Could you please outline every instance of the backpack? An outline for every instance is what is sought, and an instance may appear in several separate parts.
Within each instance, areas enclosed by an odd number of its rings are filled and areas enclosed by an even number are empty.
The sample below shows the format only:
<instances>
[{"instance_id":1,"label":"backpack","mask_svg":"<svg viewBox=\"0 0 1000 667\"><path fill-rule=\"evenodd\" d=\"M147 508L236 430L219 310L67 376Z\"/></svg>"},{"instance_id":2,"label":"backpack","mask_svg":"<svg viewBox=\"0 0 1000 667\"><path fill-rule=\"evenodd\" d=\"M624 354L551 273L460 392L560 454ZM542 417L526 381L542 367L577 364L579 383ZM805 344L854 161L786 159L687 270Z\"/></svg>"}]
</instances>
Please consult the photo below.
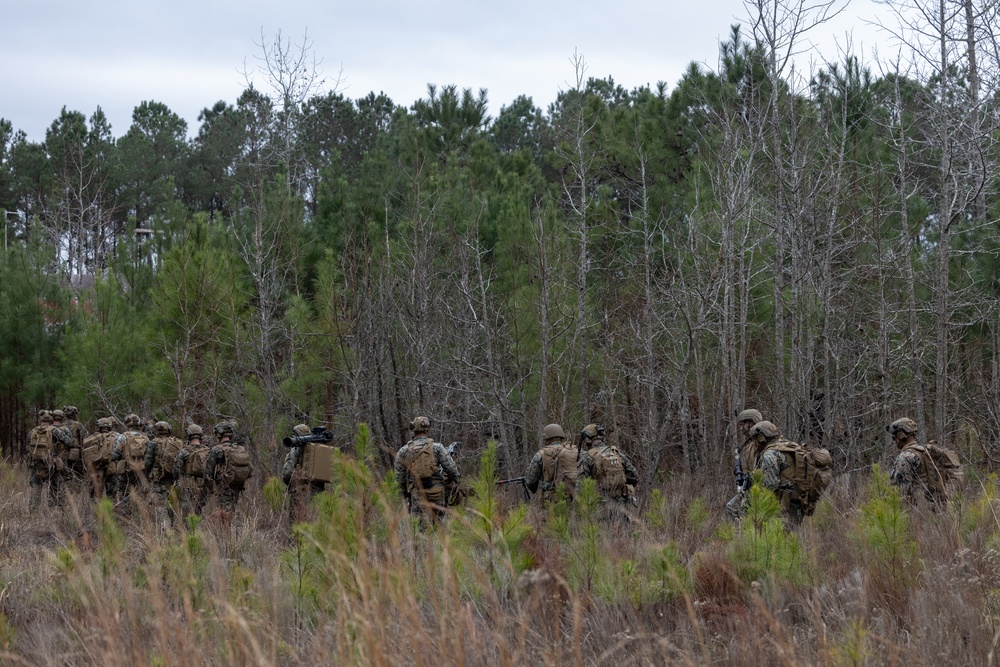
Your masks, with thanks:
<instances>
[{"instance_id":1,"label":"backpack","mask_svg":"<svg viewBox=\"0 0 1000 667\"><path fill-rule=\"evenodd\" d=\"M333 473L334 447L323 444L311 443L306 445L303 454L301 467L303 478L311 482L321 482L326 483L332 481Z\"/></svg>"},{"instance_id":2,"label":"backpack","mask_svg":"<svg viewBox=\"0 0 1000 667\"><path fill-rule=\"evenodd\" d=\"M551 488L554 489L563 483L568 499L573 500L578 473L578 465L577 452L575 448L561 444L555 444L544 447L541 452L543 480L551 484Z\"/></svg>"},{"instance_id":3,"label":"backpack","mask_svg":"<svg viewBox=\"0 0 1000 667\"><path fill-rule=\"evenodd\" d=\"M418 485L422 488L428 488L433 485L432 478L439 473L439 466L434 451L434 441L429 438L410 441L407 445L407 454L404 466L414 485Z\"/></svg>"},{"instance_id":4,"label":"backpack","mask_svg":"<svg viewBox=\"0 0 1000 667\"><path fill-rule=\"evenodd\" d=\"M832 466L832 457L826 448L810 448L795 442L782 440L767 447L764 451L772 450L784 453L789 464L781 473L781 477L791 481L796 489L794 493L778 493L783 509L787 510L791 500L798 500L805 516L811 516L814 512L819 499L831 483L833 475Z\"/></svg>"},{"instance_id":5,"label":"backpack","mask_svg":"<svg viewBox=\"0 0 1000 667\"><path fill-rule=\"evenodd\" d=\"M173 477L173 465L180 451L183 447L181 440L175 437L162 436L155 439L156 444L157 442L156 459L158 480Z\"/></svg>"},{"instance_id":6,"label":"backpack","mask_svg":"<svg viewBox=\"0 0 1000 667\"><path fill-rule=\"evenodd\" d=\"M964 475L958 453L953 450L940 446L932 441L924 445L911 445L903 448L917 454L921 462L920 473L920 479L932 497L938 500L947 500L961 485Z\"/></svg>"},{"instance_id":7,"label":"backpack","mask_svg":"<svg viewBox=\"0 0 1000 667\"><path fill-rule=\"evenodd\" d=\"M36 427L31 431L29 441L29 456L34 461L40 461L49 462L55 452L55 445L53 437L54 426L50 425L41 425Z\"/></svg>"},{"instance_id":8,"label":"backpack","mask_svg":"<svg viewBox=\"0 0 1000 667\"><path fill-rule=\"evenodd\" d=\"M83 442L82 457L85 466L91 470L103 470L107 468L111 460L112 449L114 442L115 433L97 433L87 437Z\"/></svg>"},{"instance_id":9,"label":"backpack","mask_svg":"<svg viewBox=\"0 0 1000 667\"><path fill-rule=\"evenodd\" d=\"M138 431L131 430L124 433L125 439L122 448L122 455L126 463L127 469L138 475L144 472L145 465L144 460L146 447L149 441L145 434Z\"/></svg>"},{"instance_id":10,"label":"backpack","mask_svg":"<svg viewBox=\"0 0 1000 667\"><path fill-rule=\"evenodd\" d=\"M589 453L594 460L593 470L598 486L602 493L614 498L621 498L627 496L627 484L623 458L620 452L616 447L606 445L602 447L591 449Z\"/></svg>"},{"instance_id":11,"label":"backpack","mask_svg":"<svg viewBox=\"0 0 1000 667\"><path fill-rule=\"evenodd\" d=\"M243 490L246 480L252 475L250 454L242 445L219 445L224 454L223 470L217 475L217 479L225 486L235 490Z\"/></svg>"},{"instance_id":12,"label":"backpack","mask_svg":"<svg viewBox=\"0 0 1000 667\"><path fill-rule=\"evenodd\" d=\"M185 463L184 474L199 478L203 478L205 473L207 455L209 451L209 447L200 445L197 449L189 450L189 455Z\"/></svg>"}]
</instances>

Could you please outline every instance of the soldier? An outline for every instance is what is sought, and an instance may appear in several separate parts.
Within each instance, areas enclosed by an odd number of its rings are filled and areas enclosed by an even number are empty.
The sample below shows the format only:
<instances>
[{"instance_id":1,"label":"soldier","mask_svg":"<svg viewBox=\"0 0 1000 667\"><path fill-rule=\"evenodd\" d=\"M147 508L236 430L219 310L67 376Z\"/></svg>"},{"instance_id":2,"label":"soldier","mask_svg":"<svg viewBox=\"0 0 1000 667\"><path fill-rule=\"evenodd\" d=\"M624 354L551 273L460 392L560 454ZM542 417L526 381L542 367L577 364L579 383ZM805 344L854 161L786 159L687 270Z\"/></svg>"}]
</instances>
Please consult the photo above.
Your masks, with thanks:
<instances>
[{"instance_id":1,"label":"soldier","mask_svg":"<svg viewBox=\"0 0 1000 667\"><path fill-rule=\"evenodd\" d=\"M72 443L71 437L66 429L54 427L51 413L43 409L38 412L38 425L30 432L28 441L29 463L29 483L30 489L29 508L32 512L40 506L43 485L47 482L49 486L48 506L60 506L64 503L63 472L65 467L64 452Z\"/></svg>"},{"instance_id":2,"label":"soldier","mask_svg":"<svg viewBox=\"0 0 1000 667\"><path fill-rule=\"evenodd\" d=\"M915 502L922 497L936 509L947 506L951 494L957 484L961 482L963 473L957 454L952 450L938 446L933 442L920 446L917 438L918 426L912 419L904 417L896 420L886 428L899 452L896 457L890 475L890 482L899 488L901 495L910 502Z\"/></svg>"},{"instance_id":3,"label":"soldier","mask_svg":"<svg viewBox=\"0 0 1000 667\"><path fill-rule=\"evenodd\" d=\"M754 445L754 468L763 471L763 486L775 493L780 502L785 516L794 524L800 524L805 514L799 491L795 481L796 463L794 451L801 449L804 457L804 448L783 438L779 430L771 421L759 421L750 429L748 434ZM745 511L745 504L739 508L739 516Z\"/></svg>"},{"instance_id":4,"label":"soldier","mask_svg":"<svg viewBox=\"0 0 1000 667\"><path fill-rule=\"evenodd\" d=\"M761 413L755 409L745 409L736 415L737 436L736 455L739 459L743 475L749 476L750 472L754 468L756 444L749 436L750 429L759 422L763 421ZM726 503L726 511L729 516L735 519L740 517L747 498L748 484L741 479L737 481L739 488L736 494Z\"/></svg>"},{"instance_id":5,"label":"soldier","mask_svg":"<svg viewBox=\"0 0 1000 667\"><path fill-rule=\"evenodd\" d=\"M290 519L292 523L303 520L309 503L314 496L324 491L326 486L325 482L306 478L302 469L303 458L305 451L305 444L288 448L282 469L282 478L288 491ZM296 436L309 436L313 432L306 424L298 424L291 429Z\"/></svg>"},{"instance_id":6,"label":"soldier","mask_svg":"<svg viewBox=\"0 0 1000 667\"><path fill-rule=\"evenodd\" d=\"M87 437L83 443L82 458L88 477L91 497L98 499L107 492L113 493L105 484L112 453L116 445L124 441L124 436L114 431L114 419L110 417L105 417L97 420L98 432Z\"/></svg>"},{"instance_id":7,"label":"soldier","mask_svg":"<svg viewBox=\"0 0 1000 667\"><path fill-rule=\"evenodd\" d=\"M555 499L557 488L562 485L568 500L572 501L579 472L579 460L577 448L565 441L565 434L560 424L553 423L544 427L542 435L544 444L531 460L525 474L525 482L529 491L533 494L542 489L541 500L543 504Z\"/></svg>"},{"instance_id":8,"label":"soldier","mask_svg":"<svg viewBox=\"0 0 1000 667\"><path fill-rule=\"evenodd\" d=\"M144 474L150 482L157 516L164 527L173 521L174 513L170 508L170 492L176 482L174 475L174 464L183 446L181 440L172 436L172 428L167 421L158 421L153 425L154 437L147 446L144 456Z\"/></svg>"},{"instance_id":9,"label":"soldier","mask_svg":"<svg viewBox=\"0 0 1000 667\"><path fill-rule=\"evenodd\" d=\"M210 449L206 457L205 473L206 485L210 491L218 496L220 508L234 515L239 497L245 486L246 480L253 474L249 452L240 444L233 441L234 427L232 421L223 421L215 426L214 431L219 443Z\"/></svg>"},{"instance_id":10,"label":"soldier","mask_svg":"<svg viewBox=\"0 0 1000 667\"><path fill-rule=\"evenodd\" d=\"M75 491L80 491L87 477L87 471L82 458L83 441L89 436L89 432L83 424L77 420L78 410L76 406L68 405L61 410L65 417L63 424L70 434L74 444L70 447L66 457L66 468L67 480ZM54 425L58 418L53 414Z\"/></svg>"},{"instance_id":11,"label":"soldier","mask_svg":"<svg viewBox=\"0 0 1000 667\"><path fill-rule=\"evenodd\" d=\"M411 423L414 437L397 452L394 464L395 473L401 492L406 499L411 513L420 515L435 522L444 514L444 509L447 505L448 490L458 485L460 478L460 473L457 466L442 444L434 441L429 435L431 420L424 416L417 416Z\"/></svg>"},{"instance_id":12,"label":"soldier","mask_svg":"<svg viewBox=\"0 0 1000 667\"><path fill-rule=\"evenodd\" d=\"M112 464L109 468L111 475L109 484L110 490L117 502L130 502L129 497L132 490L141 495L147 490L148 483L144 474L146 449L149 445L149 439L142 430L142 419L132 412L124 419L125 431L122 438L115 443L111 458Z\"/></svg>"},{"instance_id":13,"label":"soldier","mask_svg":"<svg viewBox=\"0 0 1000 667\"><path fill-rule=\"evenodd\" d=\"M205 469L209 446L202 444L203 430L201 426L196 424L190 424L185 430L187 442L177 455L173 468L174 479L178 481L181 508L185 516L192 514L200 515L206 498L205 479Z\"/></svg>"},{"instance_id":14,"label":"soldier","mask_svg":"<svg viewBox=\"0 0 1000 667\"><path fill-rule=\"evenodd\" d=\"M629 520L625 508L632 500L639 481L638 475L628 456L616 447L605 442L606 429L600 424L588 424L581 432L584 450L581 455L578 475L582 478L594 478L601 496L603 508L601 513L603 518Z\"/></svg>"}]
</instances>

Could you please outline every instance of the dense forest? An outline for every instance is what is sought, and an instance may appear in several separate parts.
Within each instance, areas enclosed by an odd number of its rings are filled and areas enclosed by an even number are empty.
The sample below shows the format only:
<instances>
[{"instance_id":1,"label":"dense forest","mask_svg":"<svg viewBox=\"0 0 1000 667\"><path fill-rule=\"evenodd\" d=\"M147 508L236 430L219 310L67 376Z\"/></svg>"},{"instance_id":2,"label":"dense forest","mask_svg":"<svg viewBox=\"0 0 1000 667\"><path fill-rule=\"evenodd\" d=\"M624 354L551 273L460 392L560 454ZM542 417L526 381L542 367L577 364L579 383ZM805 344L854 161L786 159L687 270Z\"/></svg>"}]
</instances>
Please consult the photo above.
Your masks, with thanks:
<instances>
[{"instance_id":1,"label":"dense forest","mask_svg":"<svg viewBox=\"0 0 1000 667\"><path fill-rule=\"evenodd\" d=\"M74 403L85 420L134 412L180 424L234 418L242 427L260 464L273 470L283 455L279 440L299 420L330 425L341 444L351 443L358 423L369 423L384 466L409 436L408 423L416 413L432 417L435 437L475 452L495 438L502 473L522 471L544 424L556 421L572 432L589 421L603 422L636 463L645 484L679 472L721 470L731 455L734 410L757 406L791 438L830 448L839 471L863 469L890 456L884 425L900 415L912 415L926 435L960 449L970 463L1000 457L1000 237L996 166L1000 61L991 4L948 1L902 5L897 59L869 61L851 52L806 74L792 60L823 16L761 11L749 28L732 27L714 70L692 64L675 86L625 90L611 79L588 78L584 56L574 56L575 78L545 111L523 96L489 117L486 92L433 86L409 108L377 93L356 99L320 89L302 47L280 40L264 52L270 74L266 84L203 109L196 133L163 103L143 101L124 135L114 136L103 113L64 109L38 144L0 119L0 207L6 211L0 274L0 438L5 452L20 456L37 407Z\"/></svg>"}]
</instances>

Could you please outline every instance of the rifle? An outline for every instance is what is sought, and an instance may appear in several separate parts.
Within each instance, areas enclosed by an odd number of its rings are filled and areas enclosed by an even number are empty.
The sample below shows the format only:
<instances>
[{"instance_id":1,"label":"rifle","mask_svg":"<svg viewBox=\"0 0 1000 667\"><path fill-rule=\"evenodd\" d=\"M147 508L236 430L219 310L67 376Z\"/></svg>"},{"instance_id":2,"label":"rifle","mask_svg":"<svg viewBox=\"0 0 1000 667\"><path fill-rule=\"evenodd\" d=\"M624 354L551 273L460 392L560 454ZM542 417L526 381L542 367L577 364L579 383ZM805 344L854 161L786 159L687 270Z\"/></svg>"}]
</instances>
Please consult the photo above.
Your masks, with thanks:
<instances>
[{"instance_id":1,"label":"rifle","mask_svg":"<svg viewBox=\"0 0 1000 667\"><path fill-rule=\"evenodd\" d=\"M743 471L742 466L742 461L739 446L734 446L735 467L734 472L736 483L737 492L739 493L747 491L751 487L752 478L750 474Z\"/></svg>"},{"instance_id":2,"label":"rifle","mask_svg":"<svg viewBox=\"0 0 1000 667\"><path fill-rule=\"evenodd\" d=\"M453 455L457 446L461 444L459 441L456 441L451 443L447 448L446 446L446 453L449 455Z\"/></svg>"},{"instance_id":3,"label":"rifle","mask_svg":"<svg viewBox=\"0 0 1000 667\"><path fill-rule=\"evenodd\" d=\"M530 493L527 486L526 481L524 476L500 480L497 481L497 485L500 486L511 483L518 483L521 485L524 495L525 501L530 501Z\"/></svg>"}]
</instances>

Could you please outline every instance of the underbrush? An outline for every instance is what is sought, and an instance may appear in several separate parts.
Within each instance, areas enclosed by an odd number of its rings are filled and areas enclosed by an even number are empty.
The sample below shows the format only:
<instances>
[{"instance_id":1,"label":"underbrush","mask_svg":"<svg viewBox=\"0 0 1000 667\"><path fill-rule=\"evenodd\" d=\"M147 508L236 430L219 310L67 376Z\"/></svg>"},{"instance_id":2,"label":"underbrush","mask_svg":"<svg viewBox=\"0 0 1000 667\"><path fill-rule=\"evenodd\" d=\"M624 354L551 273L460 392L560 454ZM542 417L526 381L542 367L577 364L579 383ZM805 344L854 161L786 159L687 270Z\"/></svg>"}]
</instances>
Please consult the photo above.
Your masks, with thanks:
<instances>
[{"instance_id":1,"label":"underbrush","mask_svg":"<svg viewBox=\"0 0 1000 667\"><path fill-rule=\"evenodd\" d=\"M865 478L837 480L813 516L794 529L785 526L773 496L754 487L747 516L736 524L723 515L729 479L681 478L646 494L641 507L606 508L592 482L582 483L574 499L542 508L495 484L496 449L486 448L470 483L473 495L435 527L410 515L390 480L375 472L366 433L362 428L354 455L338 457L335 483L312 501L310 520L289 527L287 506L273 480L245 492L235 518L211 511L164 529L140 506L130 512L74 494L67 508L28 514L26 472L0 465L0 655L5 665L339 665L710 664L739 665L988 664L1000 637L1000 488L995 478L975 476L961 501L940 512L906 506L878 469Z\"/></svg>"}]
</instances>

